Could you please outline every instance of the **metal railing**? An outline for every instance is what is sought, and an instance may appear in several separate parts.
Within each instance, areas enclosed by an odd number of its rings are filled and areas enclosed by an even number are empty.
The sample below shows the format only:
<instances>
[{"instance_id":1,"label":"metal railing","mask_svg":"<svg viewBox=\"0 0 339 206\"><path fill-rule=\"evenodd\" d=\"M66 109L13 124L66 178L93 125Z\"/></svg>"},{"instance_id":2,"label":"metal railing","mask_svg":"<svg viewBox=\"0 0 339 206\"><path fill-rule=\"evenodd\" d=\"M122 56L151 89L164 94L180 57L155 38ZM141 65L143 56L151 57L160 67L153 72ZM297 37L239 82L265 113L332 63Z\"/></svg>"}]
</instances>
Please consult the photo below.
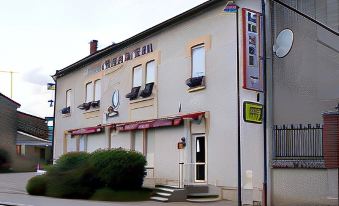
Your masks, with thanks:
<instances>
[{"instance_id":1,"label":"metal railing","mask_svg":"<svg viewBox=\"0 0 339 206\"><path fill-rule=\"evenodd\" d=\"M275 125L273 129L273 134L272 149L273 159L291 159L295 160L302 159L323 159L323 137L322 133L323 129L319 123L314 126L308 124L307 126L301 125L285 125L279 126Z\"/></svg>"}]
</instances>

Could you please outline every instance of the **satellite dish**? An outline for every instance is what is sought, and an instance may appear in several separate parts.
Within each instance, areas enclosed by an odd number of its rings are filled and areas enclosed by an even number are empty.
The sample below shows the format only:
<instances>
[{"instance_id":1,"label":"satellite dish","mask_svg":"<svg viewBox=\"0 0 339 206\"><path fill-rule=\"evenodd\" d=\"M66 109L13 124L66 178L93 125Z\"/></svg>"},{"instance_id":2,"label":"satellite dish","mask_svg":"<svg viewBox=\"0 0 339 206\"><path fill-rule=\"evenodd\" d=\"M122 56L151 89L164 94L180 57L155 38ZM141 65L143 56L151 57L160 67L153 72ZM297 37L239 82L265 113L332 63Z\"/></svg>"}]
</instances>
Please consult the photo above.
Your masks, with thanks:
<instances>
[{"instance_id":1,"label":"satellite dish","mask_svg":"<svg viewBox=\"0 0 339 206\"><path fill-rule=\"evenodd\" d=\"M294 38L293 39L293 34L292 30L288 29L284 29L277 36L275 44L273 46L273 52L275 53L277 57L282 58L286 56L289 52L291 50Z\"/></svg>"}]
</instances>

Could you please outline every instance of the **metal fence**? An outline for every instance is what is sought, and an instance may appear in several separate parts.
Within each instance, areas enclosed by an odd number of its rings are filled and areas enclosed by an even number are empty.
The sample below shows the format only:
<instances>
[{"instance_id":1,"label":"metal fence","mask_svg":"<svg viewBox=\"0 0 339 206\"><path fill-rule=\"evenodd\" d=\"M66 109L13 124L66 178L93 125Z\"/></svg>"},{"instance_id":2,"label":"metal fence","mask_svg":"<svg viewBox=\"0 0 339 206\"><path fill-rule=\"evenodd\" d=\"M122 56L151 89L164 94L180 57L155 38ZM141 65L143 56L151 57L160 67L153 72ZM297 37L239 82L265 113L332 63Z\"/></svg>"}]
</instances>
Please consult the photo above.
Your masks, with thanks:
<instances>
[{"instance_id":1,"label":"metal fence","mask_svg":"<svg viewBox=\"0 0 339 206\"><path fill-rule=\"evenodd\" d=\"M273 129L273 159L323 159L323 137L322 133L323 129L319 123L314 126L310 125L305 126L300 124L301 125L285 125L279 126L275 125Z\"/></svg>"}]
</instances>

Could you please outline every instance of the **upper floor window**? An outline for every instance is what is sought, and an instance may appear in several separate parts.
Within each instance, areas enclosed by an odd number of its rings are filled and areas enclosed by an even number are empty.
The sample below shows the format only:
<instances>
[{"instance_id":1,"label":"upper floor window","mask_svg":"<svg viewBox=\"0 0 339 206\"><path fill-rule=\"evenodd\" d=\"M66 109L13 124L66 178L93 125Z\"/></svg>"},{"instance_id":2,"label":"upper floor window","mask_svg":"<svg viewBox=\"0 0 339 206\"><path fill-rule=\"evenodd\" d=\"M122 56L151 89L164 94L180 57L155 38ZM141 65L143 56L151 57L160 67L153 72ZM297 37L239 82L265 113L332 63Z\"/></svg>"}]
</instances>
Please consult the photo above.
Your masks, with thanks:
<instances>
[{"instance_id":1,"label":"upper floor window","mask_svg":"<svg viewBox=\"0 0 339 206\"><path fill-rule=\"evenodd\" d=\"M66 115L70 113L71 103L71 92L72 90L70 89L66 91L66 103L65 107L61 110L61 113L64 115Z\"/></svg>"},{"instance_id":2,"label":"upper floor window","mask_svg":"<svg viewBox=\"0 0 339 206\"><path fill-rule=\"evenodd\" d=\"M141 65L139 66L138 66L134 68L133 69L133 87L138 87L142 85L142 69Z\"/></svg>"},{"instance_id":3,"label":"upper floor window","mask_svg":"<svg viewBox=\"0 0 339 206\"><path fill-rule=\"evenodd\" d=\"M85 102L88 103L93 101L93 82L90 82L86 84L86 97Z\"/></svg>"},{"instance_id":4,"label":"upper floor window","mask_svg":"<svg viewBox=\"0 0 339 206\"><path fill-rule=\"evenodd\" d=\"M66 91L66 107L71 107L71 98L72 90L70 89Z\"/></svg>"},{"instance_id":5,"label":"upper floor window","mask_svg":"<svg viewBox=\"0 0 339 206\"><path fill-rule=\"evenodd\" d=\"M146 65L146 84L150 83L155 82L155 69L156 67L154 59L153 61L148 62Z\"/></svg>"},{"instance_id":6,"label":"upper floor window","mask_svg":"<svg viewBox=\"0 0 339 206\"><path fill-rule=\"evenodd\" d=\"M99 101L101 98L101 80L99 79L100 80L96 80L94 83L94 101Z\"/></svg>"},{"instance_id":7,"label":"upper floor window","mask_svg":"<svg viewBox=\"0 0 339 206\"><path fill-rule=\"evenodd\" d=\"M192 53L192 74L191 74L193 78L196 77L206 76L205 75L205 48L204 44L200 44L202 45L193 46L191 51Z\"/></svg>"}]
</instances>

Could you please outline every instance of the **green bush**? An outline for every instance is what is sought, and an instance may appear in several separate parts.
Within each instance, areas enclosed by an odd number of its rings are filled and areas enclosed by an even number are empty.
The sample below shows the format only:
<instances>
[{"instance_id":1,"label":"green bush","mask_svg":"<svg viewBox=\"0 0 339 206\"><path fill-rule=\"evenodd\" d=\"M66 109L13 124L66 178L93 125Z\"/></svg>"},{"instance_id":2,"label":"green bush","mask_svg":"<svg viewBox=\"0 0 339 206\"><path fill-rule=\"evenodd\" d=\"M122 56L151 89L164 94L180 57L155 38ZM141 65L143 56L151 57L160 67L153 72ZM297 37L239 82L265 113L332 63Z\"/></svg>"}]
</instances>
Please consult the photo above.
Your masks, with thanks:
<instances>
[{"instance_id":1,"label":"green bush","mask_svg":"<svg viewBox=\"0 0 339 206\"><path fill-rule=\"evenodd\" d=\"M27 192L31 195L45 195L47 183L47 176L45 175L39 175L41 176L36 176L30 179L27 184L26 187Z\"/></svg>"},{"instance_id":2,"label":"green bush","mask_svg":"<svg viewBox=\"0 0 339 206\"><path fill-rule=\"evenodd\" d=\"M148 201L152 193L152 189L128 190L118 190L120 191L113 190L109 188L103 188L98 190L97 190L90 199L92 200L107 201Z\"/></svg>"},{"instance_id":3,"label":"green bush","mask_svg":"<svg viewBox=\"0 0 339 206\"><path fill-rule=\"evenodd\" d=\"M126 192L119 193L121 190L135 190L140 191L145 173L145 169L146 161L144 156L138 152L128 151L120 149L113 149L111 150L99 150L91 154L80 152L74 152L68 153L62 156L57 160L55 165L48 167L46 175L32 178L29 182L26 188L28 193L34 195L44 195L52 197L65 198L88 199L96 192L95 197L106 196L105 194L112 192L112 189L119 190L119 192L115 191L113 192L123 199L118 201L125 201L124 198L131 198L130 195L136 193L135 191L126 196ZM109 191L100 189L100 188L108 187ZM146 193L140 196L144 197Z\"/></svg>"},{"instance_id":4,"label":"green bush","mask_svg":"<svg viewBox=\"0 0 339 206\"><path fill-rule=\"evenodd\" d=\"M3 171L7 171L10 167L10 157L8 152L4 149L0 148L0 172Z\"/></svg>"},{"instance_id":5,"label":"green bush","mask_svg":"<svg viewBox=\"0 0 339 206\"><path fill-rule=\"evenodd\" d=\"M88 159L90 155L85 152L71 152L61 156L56 162L56 164L47 168L48 184L46 192L47 196L63 198L89 198L98 186L99 181L96 178L93 168L88 165Z\"/></svg>"},{"instance_id":6,"label":"green bush","mask_svg":"<svg viewBox=\"0 0 339 206\"><path fill-rule=\"evenodd\" d=\"M51 197L66 198L79 199L77 198L84 199L88 199L92 195L96 188L95 183L96 185L95 175L93 174L93 170L89 167L83 167L59 173L47 174L49 176L48 185L46 191L46 195Z\"/></svg>"},{"instance_id":7,"label":"green bush","mask_svg":"<svg viewBox=\"0 0 339 206\"><path fill-rule=\"evenodd\" d=\"M90 155L91 154L89 154L85 152L70 152L63 155L57 160L55 165L54 166L50 168L51 172L62 172L75 169L76 168L82 167L82 166L87 164L87 161Z\"/></svg>"},{"instance_id":8,"label":"green bush","mask_svg":"<svg viewBox=\"0 0 339 206\"><path fill-rule=\"evenodd\" d=\"M145 174L145 169L146 161L144 156L140 153L133 151L128 151L121 149L111 149L109 150L98 150L92 153L89 159L89 163L95 168L97 178L102 182L100 183L108 187L114 189L137 189L141 188Z\"/></svg>"}]
</instances>

